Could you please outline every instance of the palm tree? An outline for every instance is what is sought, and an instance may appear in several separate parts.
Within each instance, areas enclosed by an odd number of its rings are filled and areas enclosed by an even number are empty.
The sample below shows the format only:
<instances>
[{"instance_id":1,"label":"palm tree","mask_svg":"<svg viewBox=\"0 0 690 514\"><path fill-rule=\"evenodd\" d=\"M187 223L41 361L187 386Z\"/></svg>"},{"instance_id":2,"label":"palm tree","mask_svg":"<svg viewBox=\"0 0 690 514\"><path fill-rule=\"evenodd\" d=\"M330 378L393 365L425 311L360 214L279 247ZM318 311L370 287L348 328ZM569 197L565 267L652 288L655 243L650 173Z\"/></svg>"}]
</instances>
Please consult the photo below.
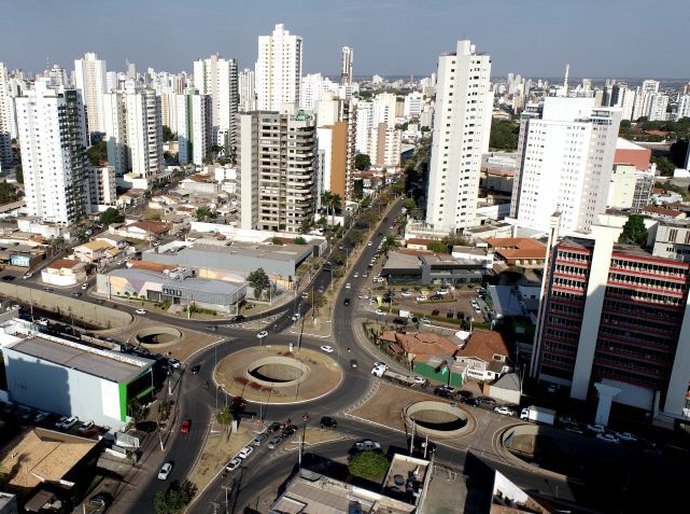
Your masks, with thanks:
<instances>
[{"instance_id":1,"label":"palm tree","mask_svg":"<svg viewBox=\"0 0 690 514\"><path fill-rule=\"evenodd\" d=\"M400 246L400 242L392 235L390 234L384 239L382 249L387 256L389 250L398 248Z\"/></svg>"},{"instance_id":2,"label":"palm tree","mask_svg":"<svg viewBox=\"0 0 690 514\"><path fill-rule=\"evenodd\" d=\"M341 209L342 199L339 194L335 194L329 191L322 192L322 204L326 209L326 214L331 213L331 225L336 225L334 220L336 209Z\"/></svg>"},{"instance_id":3,"label":"palm tree","mask_svg":"<svg viewBox=\"0 0 690 514\"><path fill-rule=\"evenodd\" d=\"M217 422L224 427L224 431L226 432L226 437L229 437L229 433L230 427L234 419L234 417L228 406L219 408L215 415L215 417Z\"/></svg>"}]
</instances>

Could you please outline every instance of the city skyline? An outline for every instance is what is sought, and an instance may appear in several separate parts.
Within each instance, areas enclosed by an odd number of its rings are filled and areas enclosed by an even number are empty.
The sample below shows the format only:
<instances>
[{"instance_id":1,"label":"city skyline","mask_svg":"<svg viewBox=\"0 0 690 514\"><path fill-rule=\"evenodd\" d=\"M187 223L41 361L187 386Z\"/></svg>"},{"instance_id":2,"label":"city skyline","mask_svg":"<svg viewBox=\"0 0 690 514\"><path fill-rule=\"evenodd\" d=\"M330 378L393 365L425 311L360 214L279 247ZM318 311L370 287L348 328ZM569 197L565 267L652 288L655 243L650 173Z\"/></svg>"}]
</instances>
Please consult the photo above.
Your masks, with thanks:
<instances>
[{"instance_id":1,"label":"city skyline","mask_svg":"<svg viewBox=\"0 0 690 514\"><path fill-rule=\"evenodd\" d=\"M193 5L174 0L162 7L130 2L102 2L93 5L75 0L53 5L33 0L12 6L0 22L0 58L11 69L19 68L36 73L55 63L69 70L74 60L93 51L108 62L109 69L124 69L126 58L140 70L192 71L192 62L217 52L238 60L239 69L253 67L257 57L257 36L269 33L277 22L304 39L304 74L318 72L335 76L339 75L343 45L355 50L354 75L421 76L435 72L438 56L460 39L472 39L493 59L494 77L513 72L535 77L560 77L565 64L570 63L572 77L655 77L665 79L686 79L690 72L681 66L683 4L678 0L665 0L651 4L636 0L629 1L613 0L602 5L591 0L575 3L533 0L528 8L515 9L507 0L479 6L465 1L435 0L433 9L418 0L389 0L373 4L356 0L331 2L328 6L309 0L285 7L284 3L268 0L258 9L245 5L219 5L212 0L201 0ZM641 31L647 34L663 33L664 37L639 37ZM64 34L79 34L72 39Z\"/></svg>"}]
</instances>

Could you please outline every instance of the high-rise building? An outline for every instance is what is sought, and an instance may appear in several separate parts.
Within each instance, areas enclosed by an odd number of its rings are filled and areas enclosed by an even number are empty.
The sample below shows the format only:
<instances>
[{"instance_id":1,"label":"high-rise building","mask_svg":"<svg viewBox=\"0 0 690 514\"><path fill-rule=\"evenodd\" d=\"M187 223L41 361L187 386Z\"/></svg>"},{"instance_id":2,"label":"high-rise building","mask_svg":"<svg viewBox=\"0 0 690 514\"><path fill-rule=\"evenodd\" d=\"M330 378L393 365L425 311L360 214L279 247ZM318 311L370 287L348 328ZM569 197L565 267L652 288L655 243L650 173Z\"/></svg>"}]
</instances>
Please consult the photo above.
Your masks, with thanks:
<instances>
[{"instance_id":1,"label":"high-rise building","mask_svg":"<svg viewBox=\"0 0 690 514\"><path fill-rule=\"evenodd\" d=\"M302 72L302 36L293 35L284 29L284 24L276 24L272 35L263 35L258 37L258 58L255 69L257 104L257 110L266 111L284 112L284 106L288 105L297 106L300 98L300 87Z\"/></svg>"},{"instance_id":2,"label":"high-rise building","mask_svg":"<svg viewBox=\"0 0 690 514\"><path fill-rule=\"evenodd\" d=\"M207 95L202 95L195 89L190 89L184 94L176 95L177 105L177 125L175 131L178 135L178 160L181 165L191 163L202 166L207 156L211 138L211 129L209 115L211 98Z\"/></svg>"},{"instance_id":3,"label":"high-rise building","mask_svg":"<svg viewBox=\"0 0 690 514\"><path fill-rule=\"evenodd\" d=\"M105 131L105 126L103 110L103 95L107 92L106 71L106 60L99 60L96 53L86 53L82 59L78 59L74 61L75 70L74 68L75 84L76 88L81 90L86 108L88 133L101 133Z\"/></svg>"},{"instance_id":4,"label":"high-rise building","mask_svg":"<svg viewBox=\"0 0 690 514\"><path fill-rule=\"evenodd\" d=\"M649 121L664 121L668 119L667 113L667 109L669 102L669 96L665 94L658 93L651 96L649 111L648 116Z\"/></svg>"},{"instance_id":5,"label":"high-rise building","mask_svg":"<svg viewBox=\"0 0 690 514\"><path fill-rule=\"evenodd\" d=\"M635 121L642 117L648 117L651 110L652 98L659 93L660 83L659 81L651 80L645 80L640 87L637 88L635 102L632 114L632 120Z\"/></svg>"},{"instance_id":6,"label":"high-rise building","mask_svg":"<svg viewBox=\"0 0 690 514\"><path fill-rule=\"evenodd\" d=\"M240 125L238 151L238 190L240 197L240 228L255 229L294 233L298 233L304 224L313 221L315 202L317 153L315 116L300 112L295 115L263 111L240 114Z\"/></svg>"},{"instance_id":7,"label":"high-rise building","mask_svg":"<svg viewBox=\"0 0 690 514\"><path fill-rule=\"evenodd\" d=\"M480 171L482 154L488 151L493 101L493 94L490 87L491 56L477 52L470 40L458 41L456 52L440 55L438 65L438 74L427 198L426 223L439 232L461 231L475 225Z\"/></svg>"},{"instance_id":8,"label":"high-rise building","mask_svg":"<svg viewBox=\"0 0 690 514\"><path fill-rule=\"evenodd\" d=\"M341 85L346 86L351 85L353 76L353 51L350 47L344 46L342 49L341 78Z\"/></svg>"},{"instance_id":9,"label":"high-rise building","mask_svg":"<svg viewBox=\"0 0 690 514\"><path fill-rule=\"evenodd\" d=\"M163 151L161 109L160 99L153 89L138 86L129 79L125 84L124 90L115 91L104 95L106 138L108 150L108 162L115 170L118 176L131 172L141 178L150 178L159 174L163 168Z\"/></svg>"},{"instance_id":10,"label":"high-rise building","mask_svg":"<svg viewBox=\"0 0 690 514\"><path fill-rule=\"evenodd\" d=\"M27 90L24 96L16 98L16 107L19 142L21 150L27 208L29 215L40 218L43 222L70 225L88 214L89 205L88 182L88 164L86 152L86 122L84 118L84 108L80 90L54 87L50 79L42 78L36 81L33 90Z\"/></svg>"},{"instance_id":11,"label":"high-rise building","mask_svg":"<svg viewBox=\"0 0 690 514\"><path fill-rule=\"evenodd\" d=\"M10 167L13 161L11 141L12 137L14 120L13 113L13 99L10 95L7 70L4 64L0 61L0 169Z\"/></svg>"},{"instance_id":12,"label":"high-rise building","mask_svg":"<svg viewBox=\"0 0 690 514\"><path fill-rule=\"evenodd\" d=\"M239 95L239 112L249 112L255 110L256 106L255 81L255 72L251 69L246 68L238 73Z\"/></svg>"},{"instance_id":13,"label":"high-rise building","mask_svg":"<svg viewBox=\"0 0 690 514\"><path fill-rule=\"evenodd\" d=\"M299 105L299 110L315 111L322 98L331 98L333 94L337 94L339 89L338 85L327 78L324 78L320 72L315 74L309 74L301 78Z\"/></svg>"},{"instance_id":14,"label":"high-rise building","mask_svg":"<svg viewBox=\"0 0 690 514\"><path fill-rule=\"evenodd\" d=\"M591 239L565 238L555 245L549 259L543 304L540 314L531 369L531 375L541 380L569 387L569 396L579 400L600 397L596 422L606 424L611 402L663 413L676 418L687 415L690 374L690 264L649 254L636 247L617 244L625 218L602 216L597 224L592 225Z\"/></svg>"},{"instance_id":15,"label":"high-rise building","mask_svg":"<svg viewBox=\"0 0 690 514\"><path fill-rule=\"evenodd\" d=\"M239 102L238 77L237 63L235 59L225 59L216 54L208 58L194 62L194 85L201 95L208 95L211 99L211 115L212 137L214 144L225 147L229 153L233 153L236 145L237 117Z\"/></svg>"},{"instance_id":16,"label":"high-rise building","mask_svg":"<svg viewBox=\"0 0 690 514\"><path fill-rule=\"evenodd\" d=\"M546 97L541 112L527 111L522 115L518 148L519 171L514 181L511 203L511 216L517 218L519 225L547 231L549 221L547 215L556 212L561 212L561 228L563 232L586 231L606 209L608 189L611 177L621 113L619 109L595 107L595 98Z\"/></svg>"}]
</instances>

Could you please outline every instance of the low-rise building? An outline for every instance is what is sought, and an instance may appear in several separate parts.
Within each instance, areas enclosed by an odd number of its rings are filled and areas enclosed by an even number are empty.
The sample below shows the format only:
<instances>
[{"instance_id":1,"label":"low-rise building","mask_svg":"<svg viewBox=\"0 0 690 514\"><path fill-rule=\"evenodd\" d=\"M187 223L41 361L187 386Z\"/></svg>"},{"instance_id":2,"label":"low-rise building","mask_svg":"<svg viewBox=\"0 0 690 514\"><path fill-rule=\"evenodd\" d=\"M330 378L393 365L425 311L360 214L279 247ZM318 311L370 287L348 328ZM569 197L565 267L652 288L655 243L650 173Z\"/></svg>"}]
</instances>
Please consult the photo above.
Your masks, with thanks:
<instances>
[{"instance_id":1,"label":"low-rise building","mask_svg":"<svg viewBox=\"0 0 690 514\"><path fill-rule=\"evenodd\" d=\"M508 266L517 266L527 268L535 268L542 269L544 265L546 257L546 246L535 239L529 238L499 238L491 237L484 240L488 245L488 247L494 254L496 260L502 262Z\"/></svg>"},{"instance_id":2,"label":"low-rise building","mask_svg":"<svg viewBox=\"0 0 690 514\"><path fill-rule=\"evenodd\" d=\"M81 262L94 263L107 256L112 257L112 250L117 250L117 248L112 246L111 244L103 240L94 240L78 246L74 247L73 252L74 257Z\"/></svg>"},{"instance_id":3,"label":"low-rise building","mask_svg":"<svg viewBox=\"0 0 690 514\"><path fill-rule=\"evenodd\" d=\"M184 306L192 304L201 308L228 313L235 312L237 303L246 296L246 284L240 283L232 283L225 281L194 278L191 268L179 268L161 273L140 269L116 269L108 274L98 274L97 279L97 292L102 295L117 296L133 299L139 298L157 302L169 302L173 305L180 305Z\"/></svg>"},{"instance_id":4,"label":"low-rise building","mask_svg":"<svg viewBox=\"0 0 690 514\"><path fill-rule=\"evenodd\" d=\"M398 251L389 253L388 258L380 274L387 278L389 284L400 285L423 285L438 286L451 285L455 286L472 285L478 285L482 283L483 277L487 270L481 260L473 259L458 259L446 254L434 254L427 252L414 252Z\"/></svg>"},{"instance_id":5,"label":"low-rise building","mask_svg":"<svg viewBox=\"0 0 690 514\"><path fill-rule=\"evenodd\" d=\"M190 176L180 181L180 189L186 193L201 195L213 196L218 195L221 191L221 184L215 180L214 176L199 173Z\"/></svg>"},{"instance_id":6,"label":"low-rise building","mask_svg":"<svg viewBox=\"0 0 690 514\"><path fill-rule=\"evenodd\" d=\"M111 226L109 232L118 235L135 239L150 240L154 240L167 235L172 230L172 226L163 222L152 220L143 220L125 224L117 227Z\"/></svg>"},{"instance_id":7,"label":"low-rise building","mask_svg":"<svg viewBox=\"0 0 690 514\"><path fill-rule=\"evenodd\" d=\"M118 429L126 425L129 420L129 405L134 398L142 402L152 397L154 387L152 374L154 361L116 351L102 349L34 331L31 324L15 318L0 324L0 344L7 379L5 391L0 390L3 399L44 411L64 415L76 416L83 420L93 419L97 424Z\"/></svg>"},{"instance_id":8,"label":"low-rise building","mask_svg":"<svg viewBox=\"0 0 690 514\"><path fill-rule=\"evenodd\" d=\"M76 285L81 282L85 281L87 277L86 263L71 259L57 259L41 270L41 280L46 284L67 287Z\"/></svg>"},{"instance_id":9,"label":"low-rise building","mask_svg":"<svg viewBox=\"0 0 690 514\"><path fill-rule=\"evenodd\" d=\"M466 345L455 354L455 361L464 365L463 376L480 381L487 381L494 380L510 370L508 365L509 349L502 335L498 332L487 330L475 330L470 337Z\"/></svg>"}]
</instances>

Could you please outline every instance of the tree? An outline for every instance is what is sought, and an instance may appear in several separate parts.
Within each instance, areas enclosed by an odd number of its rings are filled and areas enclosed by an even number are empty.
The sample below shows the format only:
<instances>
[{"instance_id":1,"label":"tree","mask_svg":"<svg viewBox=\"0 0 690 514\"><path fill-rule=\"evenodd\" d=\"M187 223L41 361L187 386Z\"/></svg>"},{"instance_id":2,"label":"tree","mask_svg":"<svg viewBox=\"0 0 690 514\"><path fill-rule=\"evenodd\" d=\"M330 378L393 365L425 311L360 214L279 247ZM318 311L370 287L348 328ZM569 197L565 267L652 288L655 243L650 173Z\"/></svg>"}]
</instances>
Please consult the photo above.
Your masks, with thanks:
<instances>
[{"instance_id":1,"label":"tree","mask_svg":"<svg viewBox=\"0 0 690 514\"><path fill-rule=\"evenodd\" d=\"M16 167L15 172L15 179L17 183L22 184L24 183L23 170L22 166L20 165Z\"/></svg>"},{"instance_id":2,"label":"tree","mask_svg":"<svg viewBox=\"0 0 690 514\"><path fill-rule=\"evenodd\" d=\"M87 156L92 166L102 166L107 164L107 141L101 141L93 145L87 150Z\"/></svg>"},{"instance_id":3,"label":"tree","mask_svg":"<svg viewBox=\"0 0 690 514\"><path fill-rule=\"evenodd\" d=\"M427 245L427 250L428 250L435 253L447 253L448 247L446 244L441 241L433 241L428 244Z\"/></svg>"},{"instance_id":4,"label":"tree","mask_svg":"<svg viewBox=\"0 0 690 514\"><path fill-rule=\"evenodd\" d=\"M356 246L360 244L364 241L365 237L364 233L362 231L358 230L352 230L349 234L349 240Z\"/></svg>"},{"instance_id":5,"label":"tree","mask_svg":"<svg viewBox=\"0 0 690 514\"><path fill-rule=\"evenodd\" d=\"M170 128L166 125L162 125L162 133L164 142L167 142L177 140L177 134L173 133Z\"/></svg>"},{"instance_id":6,"label":"tree","mask_svg":"<svg viewBox=\"0 0 690 514\"><path fill-rule=\"evenodd\" d=\"M377 451L364 451L354 456L350 462L349 467L350 475L372 481L378 482L385 476L390 464L387 458L381 453Z\"/></svg>"},{"instance_id":7,"label":"tree","mask_svg":"<svg viewBox=\"0 0 690 514\"><path fill-rule=\"evenodd\" d=\"M648 234L648 232L644 224L644 220L643 216L637 214L633 214L628 217L628 220L624 226L621 234L619 240L620 243L635 244L642 247L646 245Z\"/></svg>"},{"instance_id":8,"label":"tree","mask_svg":"<svg viewBox=\"0 0 690 514\"><path fill-rule=\"evenodd\" d=\"M492 118L489 146L491 149L500 150L516 150L518 141L520 127L519 124L511 120Z\"/></svg>"},{"instance_id":9,"label":"tree","mask_svg":"<svg viewBox=\"0 0 690 514\"><path fill-rule=\"evenodd\" d=\"M5 181L0 182L0 205L11 203L17 201L19 197L16 187L12 184Z\"/></svg>"},{"instance_id":10,"label":"tree","mask_svg":"<svg viewBox=\"0 0 690 514\"><path fill-rule=\"evenodd\" d=\"M370 169L371 164L371 160L368 154L357 153L355 157L355 169L362 171Z\"/></svg>"},{"instance_id":11,"label":"tree","mask_svg":"<svg viewBox=\"0 0 690 514\"><path fill-rule=\"evenodd\" d=\"M215 218L216 214L209 207L200 207L196 210L195 217L198 222L204 222L209 221Z\"/></svg>"},{"instance_id":12,"label":"tree","mask_svg":"<svg viewBox=\"0 0 690 514\"><path fill-rule=\"evenodd\" d=\"M275 237L272 237L271 242L274 246L283 246L284 244L283 239L277 236L273 236Z\"/></svg>"},{"instance_id":13,"label":"tree","mask_svg":"<svg viewBox=\"0 0 690 514\"><path fill-rule=\"evenodd\" d=\"M259 298L262 292L270 287L270 280L263 268L259 268L247 276L247 282L254 288L255 292L255 298Z\"/></svg>"},{"instance_id":14,"label":"tree","mask_svg":"<svg viewBox=\"0 0 690 514\"><path fill-rule=\"evenodd\" d=\"M176 514L182 511L191 501L197 492L197 488L192 482L186 481L182 484L174 480L167 490L161 490L156 494L154 502L155 514Z\"/></svg>"},{"instance_id":15,"label":"tree","mask_svg":"<svg viewBox=\"0 0 690 514\"><path fill-rule=\"evenodd\" d=\"M326 299L323 294L318 292L314 292L311 296L310 300L311 302L313 311L315 315L318 314L319 309L320 309L326 305Z\"/></svg>"},{"instance_id":16,"label":"tree","mask_svg":"<svg viewBox=\"0 0 690 514\"><path fill-rule=\"evenodd\" d=\"M216 420L224 429L226 433L226 437L229 437L230 428L233 421L234 417L228 406L226 406L221 408L217 411L215 416Z\"/></svg>"},{"instance_id":17,"label":"tree","mask_svg":"<svg viewBox=\"0 0 690 514\"><path fill-rule=\"evenodd\" d=\"M313 220L310 218L306 218L300 223L299 232L302 234L307 234L311 229L314 224Z\"/></svg>"},{"instance_id":18,"label":"tree","mask_svg":"<svg viewBox=\"0 0 690 514\"><path fill-rule=\"evenodd\" d=\"M299 236L294 239L294 244L301 245L306 245L307 243L306 239L303 237Z\"/></svg>"},{"instance_id":19,"label":"tree","mask_svg":"<svg viewBox=\"0 0 690 514\"><path fill-rule=\"evenodd\" d=\"M389 251L397 248L400 246L400 242L393 235L389 234L385 238L383 242L382 251L387 255Z\"/></svg>"},{"instance_id":20,"label":"tree","mask_svg":"<svg viewBox=\"0 0 690 514\"><path fill-rule=\"evenodd\" d=\"M107 226L113 223L121 223L124 219L124 217L116 208L110 207L104 211L100 214L99 219L100 223Z\"/></svg>"},{"instance_id":21,"label":"tree","mask_svg":"<svg viewBox=\"0 0 690 514\"><path fill-rule=\"evenodd\" d=\"M322 192L322 204L326 209L327 214L331 211L331 225L335 224L334 216L335 217L336 210L340 210L342 202L342 198L337 194L335 194L329 191Z\"/></svg>"},{"instance_id":22,"label":"tree","mask_svg":"<svg viewBox=\"0 0 690 514\"><path fill-rule=\"evenodd\" d=\"M672 176L675 170L675 166L668 158L664 157L652 157L652 162L656 164L658 170L660 175L669 177Z\"/></svg>"}]
</instances>

